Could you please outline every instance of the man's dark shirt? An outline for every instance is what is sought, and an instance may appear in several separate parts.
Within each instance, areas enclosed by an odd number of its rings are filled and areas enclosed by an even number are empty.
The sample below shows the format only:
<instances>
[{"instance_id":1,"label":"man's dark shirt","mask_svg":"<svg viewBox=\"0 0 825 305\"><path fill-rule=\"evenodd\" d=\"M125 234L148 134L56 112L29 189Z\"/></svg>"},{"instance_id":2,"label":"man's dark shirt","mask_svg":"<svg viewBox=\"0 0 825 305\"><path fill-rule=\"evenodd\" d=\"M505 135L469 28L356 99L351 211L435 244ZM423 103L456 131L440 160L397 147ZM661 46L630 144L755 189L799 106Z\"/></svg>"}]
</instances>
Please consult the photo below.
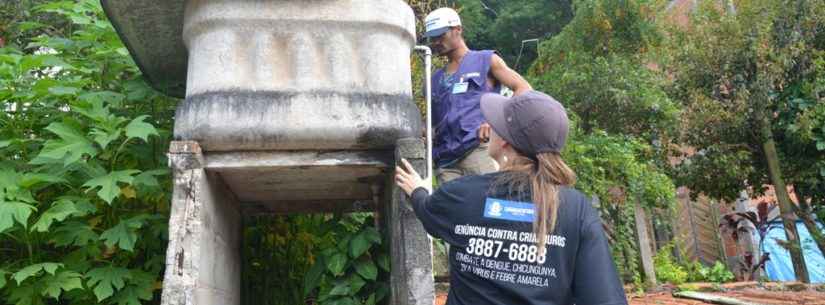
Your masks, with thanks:
<instances>
[{"instance_id":1,"label":"man's dark shirt","mask_svg":"<svg viewBox=\"0 0 825 305\"><path fill-rule=\"evenodd\" d=\"M530 194L510 194L502 187L490 191L490 184L500 173L462 177L443 185L430 196L422 187L412 193L413 209L429 234L450 243L450 289L447 305L514 304L576 304L580 305L603 304L627 304L622 285L618 278L600 219L587 198L576 190L564 186L559 189L559 206L556 229L547 237L546 256L538 255L532 228L532 206Z\"/></svg>"}]
</instances>

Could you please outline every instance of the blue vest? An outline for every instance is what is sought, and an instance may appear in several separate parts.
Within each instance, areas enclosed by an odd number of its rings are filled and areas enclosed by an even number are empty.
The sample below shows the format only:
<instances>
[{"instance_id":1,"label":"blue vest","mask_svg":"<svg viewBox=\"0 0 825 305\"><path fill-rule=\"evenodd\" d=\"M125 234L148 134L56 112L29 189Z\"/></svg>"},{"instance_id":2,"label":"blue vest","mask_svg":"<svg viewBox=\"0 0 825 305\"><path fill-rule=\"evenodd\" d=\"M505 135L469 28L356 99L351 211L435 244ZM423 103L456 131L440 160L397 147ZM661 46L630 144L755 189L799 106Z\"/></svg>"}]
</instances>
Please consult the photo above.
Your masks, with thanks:
<instances>
[{"instance_id":1,"label":"blue vest","mask_svg":"<svg viewBox=\"0 0 825 305\"><path fill-rule=\"evenodd\" d=\"M431 79L432 91L432 122L434 131L433 146L433 159L437 167L446 167L459 160L479 145L478 128L484 121L480 106L480 96L485 93L492 92L500 92L500 85L490 88L487 83L487 78L490 68L491 59L495 51L490 50L474 51L470 50L462 59L456 72L451 75L446 75L444 68L437 70Z\"/></svg>"}]
</instances>

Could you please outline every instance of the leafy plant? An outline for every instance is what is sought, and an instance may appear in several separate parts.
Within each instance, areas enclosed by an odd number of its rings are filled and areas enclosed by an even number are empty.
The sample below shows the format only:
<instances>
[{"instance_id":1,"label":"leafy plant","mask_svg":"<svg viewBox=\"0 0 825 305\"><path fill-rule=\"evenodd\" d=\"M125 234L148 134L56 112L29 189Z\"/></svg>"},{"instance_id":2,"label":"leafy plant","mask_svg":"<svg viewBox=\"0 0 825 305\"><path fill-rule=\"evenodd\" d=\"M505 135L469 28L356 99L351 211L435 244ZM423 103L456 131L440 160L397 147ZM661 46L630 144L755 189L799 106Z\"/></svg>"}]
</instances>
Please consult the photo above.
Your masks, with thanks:
<instances>
[{"instance_id":1,"label":"leafy plant","mask_svg":"<svg viewBox=\"0 0 825 305\"><path fill-rule=\"evenodd\" d=\"M367 213L356 213L330 219L331 225L322 236L321 252L304 279L304 292L307 296L315 293L318 304L342 305L347 304L360 304L373 305L383 300L389 294L389 287L386 282L386 274L390 269L390 262L387 249L382 244L382 238L378 231L372 226L373 216ZM381 270L385 272L383 276Z\"/></svg>"},{"instance_id":2,"label":"leafy plant","mask_svg":"<svg viewBox=\"0 0 825 305\"><path fill-rule=\"evenodd\" d=\"M758 204L756 212L737 212L724 215L720 223L720 227L723 233L728 232L738 245L740 234L751 234L751 226L756 229L759 237L759 249L762 249L762 244L770 226L771 220L767 219L769 214L775 207L775 204L769 204L763 201ZM746 281L753 278L756 271L764 267L770 256L768 252L763 252L760 257L760 261L754 261L754 256L752 252L739 249L743 254L738 262L740 270L742 270Z\"/></svg>"},{"instance_id":3,"label":"leafy plant","mask_svg":"<svg viewBox=\"0 0 825 305\"><path fill-rule=\"evenodd\" d=\"M163 152L168 139L174 101L157 94L144 83L139 72L103 14L97 0L54 1L35 6L25 13L39 16L37 20L56 20L51 25L28 21L11 25L22 33L39 33L37 37L21 35L0 48L0 135L0 255L0 292L10 304L23 305L53 303L89 304L137 304L156 299L163 267L171 182Z\"/></svg>"},{"instance_id":4,"label":"leafy plant","mask_svg":"<svg viewBox=\"0 0 825 305\"><path fill-rule=\"evenodd\" d=\"M279 304L304 304L305 300L303 285L305 276L316 259L320 244L320 237L327 221L332 216L320 214L307 214L305 215L287 215L246 217L244 221L243 258L241 288L242 304L268 305Z\"/></svg>"},{"instance_id":5,"label":"leafy plant","mask_svg":"<svg viewBox=\"0 0 825 305\"><path fill-rule=\"evenodd\" d=\"M674 245L671 243L659 249L654 258L654 263L656 276L659 281L667 282L675 285L679 285L687 281L688 275L684 268L675 261L672 255Z\"/></svg>"},{"instance_id":6,"label":"leafy plant","mask_svg":"<svg viewBox=\"0 0 825 305\"><path fill-rule=\"evenodd\" d=\"M733 274L727 267L725 264L717 260L714 265L709 268L703 266L699 271L702 277L708 281L715 283L723 283L731 281L735 278Z\"/></svg>"}]
</instances>

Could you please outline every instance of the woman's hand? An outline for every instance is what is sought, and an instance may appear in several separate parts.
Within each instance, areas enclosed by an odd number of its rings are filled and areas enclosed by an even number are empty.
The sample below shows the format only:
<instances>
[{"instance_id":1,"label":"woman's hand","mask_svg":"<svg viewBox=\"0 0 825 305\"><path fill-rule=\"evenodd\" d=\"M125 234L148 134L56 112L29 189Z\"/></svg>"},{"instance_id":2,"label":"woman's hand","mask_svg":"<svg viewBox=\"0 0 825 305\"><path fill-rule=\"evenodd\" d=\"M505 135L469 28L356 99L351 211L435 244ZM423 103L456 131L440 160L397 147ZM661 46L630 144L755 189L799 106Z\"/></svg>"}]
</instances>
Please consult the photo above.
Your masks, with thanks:
<instances>
[{"instance_id":1,"label":"woman's hand","mask_svg":"<svg viewBox=\"0 0 825 305\"><path fill-rule=\"evenodd\" d=\"M413 191L419 187L424 187L429 193L431 189L431 185L428 185L428 181L421 178L420 176L406 159L402 159L401 161L404 166L404 169L396 165L396 171L395 180L398 186L409 196L411 195Z\"/></svg>"}]
</instances>

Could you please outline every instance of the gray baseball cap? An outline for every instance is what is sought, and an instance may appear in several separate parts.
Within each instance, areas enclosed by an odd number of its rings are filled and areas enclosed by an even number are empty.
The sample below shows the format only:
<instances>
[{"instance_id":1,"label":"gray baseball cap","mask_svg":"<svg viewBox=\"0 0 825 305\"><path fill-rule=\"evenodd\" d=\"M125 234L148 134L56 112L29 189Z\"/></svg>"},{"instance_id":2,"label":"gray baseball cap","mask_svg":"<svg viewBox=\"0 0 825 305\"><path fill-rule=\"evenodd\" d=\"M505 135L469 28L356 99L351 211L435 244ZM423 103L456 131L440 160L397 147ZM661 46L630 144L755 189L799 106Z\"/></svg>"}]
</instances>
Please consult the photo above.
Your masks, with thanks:
<instances>
[{"instance_id":1,"label":"gray baseball cap","mask_svg":"<svg viewBox=\"0 0 825 305\"><path fill-rule=\"evenodd\" d=\"M495 132L522 154L532 157L539 153L548 152L560 152L565 144L569 129L569 122L565 109L558 101L546 94L536 91L530 91L510 98L494 93L484 94L481 98L481 109L484 116Z\"/></svg>"}]
</instances>

